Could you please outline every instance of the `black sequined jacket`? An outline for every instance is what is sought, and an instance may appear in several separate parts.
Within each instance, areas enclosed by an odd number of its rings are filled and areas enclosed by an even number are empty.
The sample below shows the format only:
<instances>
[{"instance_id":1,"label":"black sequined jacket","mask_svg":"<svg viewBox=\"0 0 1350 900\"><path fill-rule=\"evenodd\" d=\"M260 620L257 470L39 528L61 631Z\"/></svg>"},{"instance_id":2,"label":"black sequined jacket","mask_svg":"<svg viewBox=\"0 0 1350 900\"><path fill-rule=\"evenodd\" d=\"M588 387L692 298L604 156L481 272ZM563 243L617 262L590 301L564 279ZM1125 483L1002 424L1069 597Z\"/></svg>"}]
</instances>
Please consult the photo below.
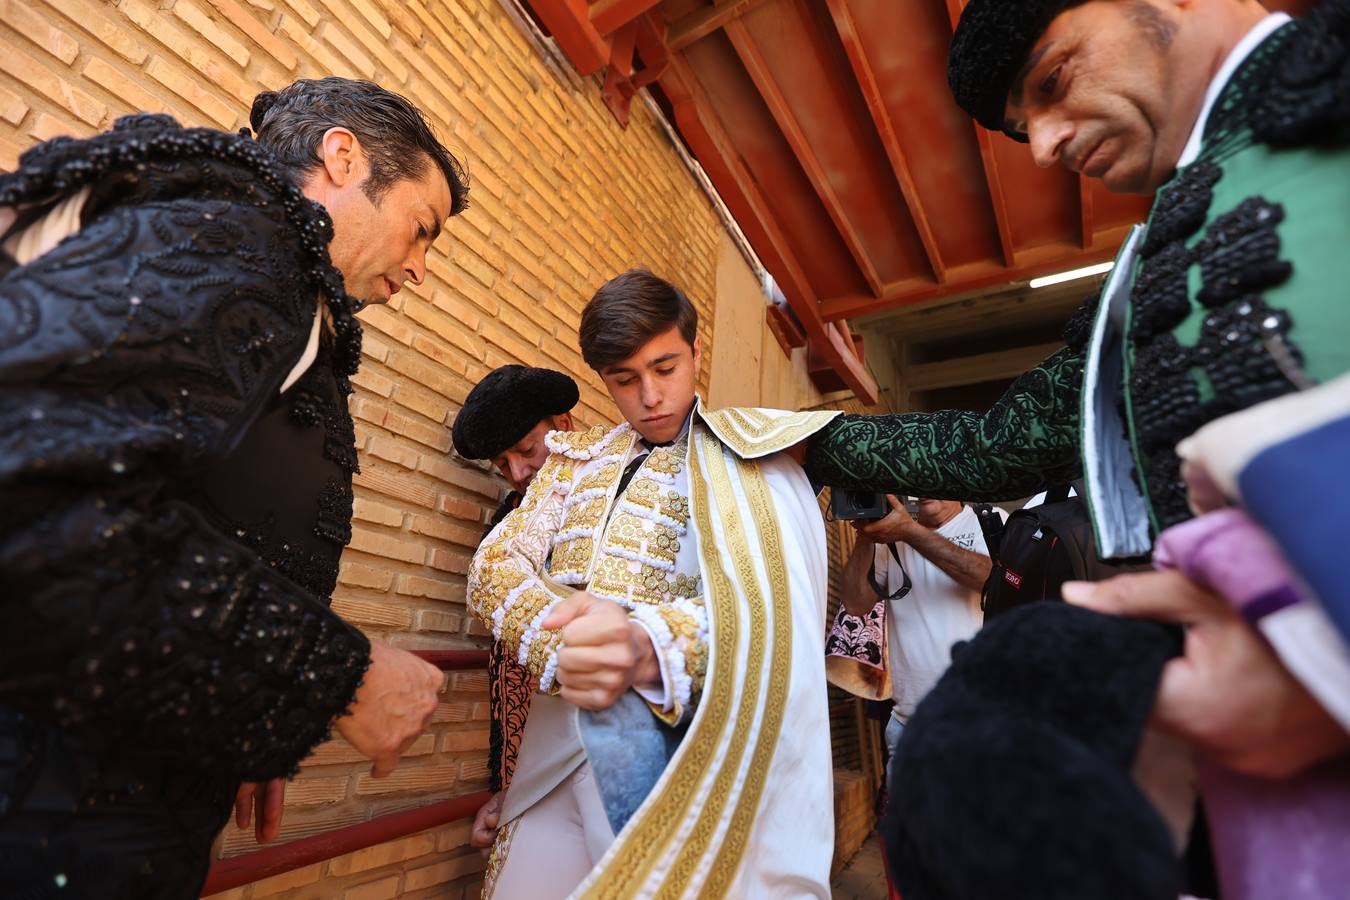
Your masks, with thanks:
<instances>
[{"instance_id":1,"label":"black sequined jacket","mask_svg":"<svg viewBox=\"0 0 1350 900\"><path fill-rule=\"evenodd\" d=\"M357 465L346 398L360 353L354 306L326 253L332 226L322 208L304 198L268 153L249 138L203 129L185 129L163 116L136 116L87 141L51 141L24 154L19 171L0 177L0 206L37 210L88 186L79 231L24 267L6 258L0 280L0 704L120 757L245 781L291 774L351 702L369 662L369 642L328 608L339 556L350 535L351 475ZM315 364L284 394L278 389L301 356L321 302L333 320Z\"/></svg>"},{"instance_id":2,"label":"black sequined jacket","mask_svg":"<svg viewBox=\"0 0 1350 900\"><path fill-rule=\"evenodd\" d=\"M1350 41L1350 0L1326 0L1308 18L1285 24L1259 44L1223 88L1206 123L1199 159L1181 169L1156 195L1135 265L1125 326L1124 389L1117 400L1134 460L1134 474L1155 532L1190 517L1175 445L1208 421L1297 389L1298 370L1318 382L1350 370L1350 304L1344 296L1350 280ZM968 500L997 500L1028 495L1081 474L1079 423L1088 309L1066 331L1066 347L1017 380L988 413L951 411L880 416L839 416L812 441L807 458L807 473L818 483L863 490L883 490Z\"/></svg>"}]
</instances>

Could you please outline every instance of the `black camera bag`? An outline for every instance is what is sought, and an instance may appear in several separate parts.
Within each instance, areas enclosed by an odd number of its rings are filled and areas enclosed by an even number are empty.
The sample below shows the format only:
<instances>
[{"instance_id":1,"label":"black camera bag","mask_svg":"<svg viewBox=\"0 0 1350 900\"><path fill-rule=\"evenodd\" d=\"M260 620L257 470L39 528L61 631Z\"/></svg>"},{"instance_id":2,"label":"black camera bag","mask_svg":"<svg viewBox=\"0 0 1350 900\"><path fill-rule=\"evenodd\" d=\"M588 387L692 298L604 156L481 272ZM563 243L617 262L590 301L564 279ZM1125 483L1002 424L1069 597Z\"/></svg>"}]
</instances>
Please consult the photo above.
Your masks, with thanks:
<instances>
[{"instance_id":1,"label":"black camera bag","mask_svg":"<svg viewBox=\"0 0 1350 900\"><path fill-rule=\"evenodd\" d=\"M1097 581L1147 566L1107 564L1097 554L1093 530L1086 503L1081 495L1070 497L1068 484L1049 491L1043 505L1013 512L1004 524L995 551L991 545L993 567L981 595L986 622L1007 610L1032 602L1060 599L1060 587L1068 580Z\"/></svg>"}]
</instances>

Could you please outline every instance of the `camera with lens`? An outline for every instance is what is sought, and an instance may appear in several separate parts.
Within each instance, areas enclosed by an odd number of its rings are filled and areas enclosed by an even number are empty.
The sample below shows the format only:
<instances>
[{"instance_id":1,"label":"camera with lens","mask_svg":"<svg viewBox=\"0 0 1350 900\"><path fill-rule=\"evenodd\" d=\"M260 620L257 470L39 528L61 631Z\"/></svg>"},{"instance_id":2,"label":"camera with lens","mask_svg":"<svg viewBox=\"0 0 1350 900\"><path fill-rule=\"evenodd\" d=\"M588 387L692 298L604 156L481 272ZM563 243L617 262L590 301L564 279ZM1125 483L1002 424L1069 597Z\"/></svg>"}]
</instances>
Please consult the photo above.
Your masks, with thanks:
<instances>
[{"instance_id":1,"label":"camera with lens","mask_svg":"<svg viewBox=\"0 0 1350 900\"><path fill-rule=\"evenodd\" d=\"M885 494L881 493L834 489L831 498L831 510L834 520L875 520L885 517L889 512L889 506Z\"/></svg>"}]
</instances>

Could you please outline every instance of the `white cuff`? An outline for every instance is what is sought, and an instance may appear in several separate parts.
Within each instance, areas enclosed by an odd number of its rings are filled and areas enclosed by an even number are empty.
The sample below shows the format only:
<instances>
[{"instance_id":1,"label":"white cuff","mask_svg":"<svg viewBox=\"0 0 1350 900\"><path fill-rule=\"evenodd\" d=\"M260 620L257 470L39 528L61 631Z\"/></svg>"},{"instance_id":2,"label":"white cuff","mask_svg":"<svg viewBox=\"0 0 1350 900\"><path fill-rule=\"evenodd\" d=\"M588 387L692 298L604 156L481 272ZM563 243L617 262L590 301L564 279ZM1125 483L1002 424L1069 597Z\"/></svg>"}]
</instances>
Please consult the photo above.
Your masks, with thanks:
<instances>
[{"instance_id":1,"label":"white cuff","mask_svg":"<svg viewBox=\"0 0 1350 900\"><path fill-rule=\"evenodd\" d=\"M661 686L659 690L634 686L634 690L642 699L661 708L663 712L670 712L673 707L673 696L670 688L671 678L666 657L661 651L656 635L650 626L640 618L633 617L646 633L651 644L658 663L661 677Z\"/></svg>"}]
</instances>

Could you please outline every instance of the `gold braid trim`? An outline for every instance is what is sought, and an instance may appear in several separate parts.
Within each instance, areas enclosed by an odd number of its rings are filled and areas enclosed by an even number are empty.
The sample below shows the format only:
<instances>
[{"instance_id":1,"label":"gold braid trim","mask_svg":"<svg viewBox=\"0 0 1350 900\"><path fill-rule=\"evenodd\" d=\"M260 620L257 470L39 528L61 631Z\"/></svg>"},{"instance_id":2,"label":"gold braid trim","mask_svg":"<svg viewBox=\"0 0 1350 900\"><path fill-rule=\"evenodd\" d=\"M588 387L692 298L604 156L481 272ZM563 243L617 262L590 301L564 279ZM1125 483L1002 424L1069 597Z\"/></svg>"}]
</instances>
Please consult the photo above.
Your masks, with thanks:
<instances>
[{"instance_id":1,"label":"gold braid trim","mask_svg":"<svg viewBox=\"0 0 1350 900\"><path fill-rule=\"evenodd\" d=\"M729 408L718 410L706 410L700 406L698 411L701 418L723 443L742 459L755 459L785 450L804 440L823 428L841 413L825 410L769 415L780 411L751 408Z\"/></svg>"},{"instance_id":2,"label":"gold braid trim","mask_svg":"<svg viewBox=\"0 0 1350 900\"><path fill-rule=\"evenodd\" d=\"M641 889L656 864L668 850L681 823L686 820L700 783L716 763L715 754L721 737L732 724L732 710L735 691L734 677L717 677L718 664L736 667L735 656L719 663L718 648L725 654L735 654L741 626L737 611L738 599L735 587L724 567L714 540L712 498L697 452L689 453L689 475L693 516L704 539L699 542L704 566L711 588L708 594L712 654L708 664L703 699L680 748L663 777L664 784L646 800L632 821L618 836L605 865L580 896L610 900L624 900L641 895ZM706 442L708 456L720 459L721 450L714 436L700 434L700 443Z\"/></svg>"}]
</instances>

